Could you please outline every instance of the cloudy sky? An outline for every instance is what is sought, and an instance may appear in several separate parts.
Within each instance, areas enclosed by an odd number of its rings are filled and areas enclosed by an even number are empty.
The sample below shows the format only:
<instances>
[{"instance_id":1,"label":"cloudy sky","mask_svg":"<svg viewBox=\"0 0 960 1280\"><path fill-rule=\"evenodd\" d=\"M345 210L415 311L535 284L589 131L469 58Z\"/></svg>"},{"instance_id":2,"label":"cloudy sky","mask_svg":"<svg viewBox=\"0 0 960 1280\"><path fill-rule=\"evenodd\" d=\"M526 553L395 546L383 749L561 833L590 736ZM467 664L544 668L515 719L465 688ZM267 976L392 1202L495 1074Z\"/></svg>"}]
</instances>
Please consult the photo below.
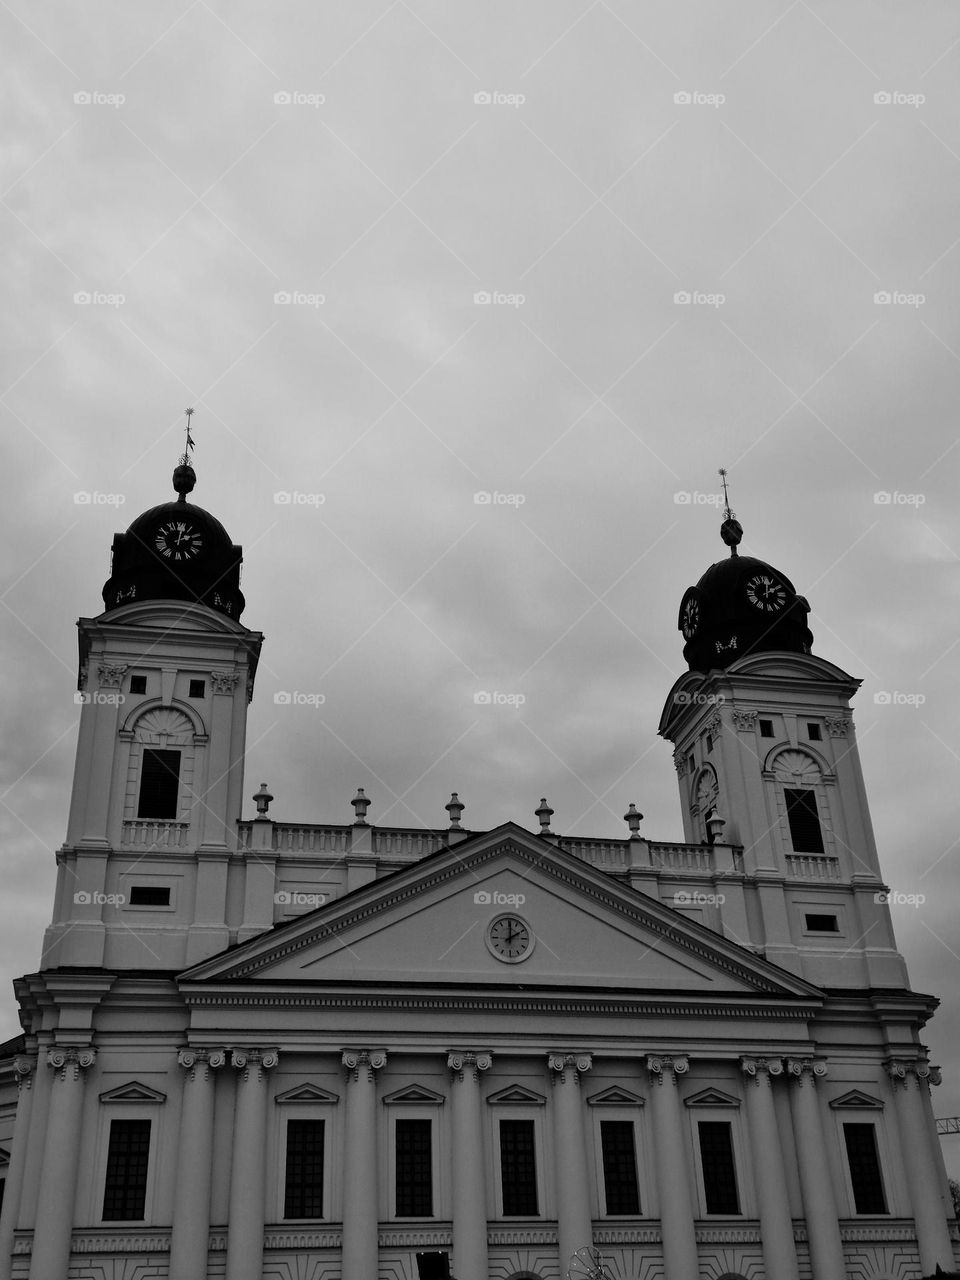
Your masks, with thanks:
<instances>
[{"instance_id":1,"label":"cloudy sky","mask_svg":"<svg viewBox=\"0 0 960 1280\"><path fill-rule=\"evenodd\" d=\"M37 965L65 824L77 730L75 618L98 614L113 533L169 495L186 406L195 406L197 501L215 513L245 550L246 623L267 635L249 725L247 795L266 779L282 820L346 822L356 786L367 788L373 822L433 826L456 789L473 830L513 819L529 827L544 795L560 832L620 837L625 806L636 801L651 839L682 838L671 750L655 733L663 698L684 666L675 615L682 592L720 555L717 467L727 466L747 551L777 564L810 600L816 652L863 679L855 716L882 863L891 888L927 899L893 913L914 986L944 1000L927 1040L946 1073L936 1113L960 1114L960 931L957 927L958 833L957 627L960 202L960 15L955 4L562 0L116 3L8 0L0 8L3 50L3 438L4 931L0 935L0 984ZM276 691L324 695L322 704L274 705ZM19 1029L11 996L0 1011L0 1037ZM523 696L499 705L475 705L479 690Z\"/></svg>"}]
</instances>

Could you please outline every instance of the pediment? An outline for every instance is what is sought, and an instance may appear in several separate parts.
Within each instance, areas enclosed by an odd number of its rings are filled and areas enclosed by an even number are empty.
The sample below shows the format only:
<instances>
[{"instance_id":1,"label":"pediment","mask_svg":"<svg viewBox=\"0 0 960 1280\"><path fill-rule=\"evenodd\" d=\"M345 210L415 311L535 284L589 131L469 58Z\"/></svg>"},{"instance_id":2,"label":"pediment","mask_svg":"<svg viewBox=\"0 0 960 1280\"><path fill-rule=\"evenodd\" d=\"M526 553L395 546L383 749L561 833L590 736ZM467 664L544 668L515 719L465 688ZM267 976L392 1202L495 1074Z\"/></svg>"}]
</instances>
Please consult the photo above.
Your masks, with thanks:
<instances>
[{"instance_id":1,"label":"pediment","mask_svg":"<svg viewBox=\"0 0 960 1280\"><path fill-rule=\"evenodd\" d=\"M310 1083L305 1083L294 1087L275 1097L275 1103L323 1103L334 1104L339 1101L339 1095L330 1092Z\"/></svg>"},{"instance_id":2,"label":"pediment","mask_svg":"<svg viewBox=\"0 0 960 1280\"><path fill-rule=\"evenodd\" d=\"M735 1097L715 1088L707 1088L683 1100L687 1107L740 1107L740 1100Z\"/></svg>"},{"instance_id":3,"label":"pediment","mask_svg":"<svg viewBox=\"0 0 960 1280\"><path fill-rule=\"evenodd\" d=\"M185 993L195 984L381 984L402 982L448 987L457 983L505 992L534 987L658 995L779 997L822 1002L822 993L815 987L760 958L691 918L516 825L506 825L439 851L197 965L179 975ZM521 916L531 944L520 958L499 956L489 930L493 922L504 915Z\"/></svg>"},{"instance_id":4,"label":"pediment","mask_svg":"<svg viewBox=\"0 0 960 1280\"><path fill-rule=\"evenodd\" d=\"M593 1106L641 1106L645 1105L645 1099L619 1086L613 1086L587 1097L587 1104Z\"/></svg>"},{"instance_id":5,"label":"pediment","mask_svg":"<svg viewBox=\"0 0 960 1280\"><path fill-rule=\"evenodd\" d=\"M8 1149L4 1148L0 1148L0 1167L4 1167L9 1164L10 1154Z\"/></svg>"},{"instance_id":6,"label":"pediment","mask_svg":"<svg viewBox=\"0 0 960 1280\"><path fill-rule=\"evenodd\" d=\"M545 1096L517 1083L502 1089L495 1093L488 1096L487 1101L489 1105L545 1105L546 1100Z\"/></svg>"},{"instance_id":7,"label":"pediment","mask_svg":"<svg viewBox=\"0 0 960 1280\"><path fill-rule=\"evenodd\" d=\"M164 1103L167 1095L137 1081L132 1081L100 1094L99 1099L101 1103Z\"/></svg>"},{"instance_id":8,"label":"pediment","mask_svg":"<svg viewBox=\"0 0 960 1280\"><path fill-rule=\"evenodd\" d=\"M407 1105L414 1104L442 1105L446 1100L443 1095L418 1084L414 1084L396 1091L384 1097L382 1101L386 1105L401 1104Z\"/></svg>"},{"instance_id":9,"label":"pediment","mask_svg":"<svg viewBox=\"0 0 960 1280\"><path fill-rule=\"evenodd\" d=\"M854 1089L837 1098L830 1101L829 1106L834 1109L851 1109L874 1110L883 1109L884 1105L883 1101L859 1089Z\"/></svg>"}]
</instances>

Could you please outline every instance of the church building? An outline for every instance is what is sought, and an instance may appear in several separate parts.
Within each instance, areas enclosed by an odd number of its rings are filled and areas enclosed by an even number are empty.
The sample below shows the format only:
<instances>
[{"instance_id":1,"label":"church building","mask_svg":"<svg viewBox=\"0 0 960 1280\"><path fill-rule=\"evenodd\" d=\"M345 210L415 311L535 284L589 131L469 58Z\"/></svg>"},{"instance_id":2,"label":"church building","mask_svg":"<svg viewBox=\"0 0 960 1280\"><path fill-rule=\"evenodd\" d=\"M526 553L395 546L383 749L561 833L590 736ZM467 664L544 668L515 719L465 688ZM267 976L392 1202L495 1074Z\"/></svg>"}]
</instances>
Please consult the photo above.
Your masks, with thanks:
<instances>
[{"instance_id":1,"label":"church building","mask_svg":"<svg viewBox=\"0 0 960 1280\"><path fill-rule=\"evenodd\" d=\"M144 512L116 539L101 612L79 619L80 728L69 820L41 967L15 982L23 1034L0 1047L0 1280L622 1280L911 1280L954 1265L958 1238L929 1097L938 1078L921 1038L938 1001L911 989L886 902L849 705L861 681L814 653L806 602L782 571L737 551L743 531L727 508L721 557L679 598L685 668L666 696L658 731L673 747L685 841L655 841L631 804L621 840L554 833L548 802L487 832L464 829L460 798L439 799L436 829L379 827L362 790L347 824L278 816L266 783L252 794L257 816L243 819L245 728L264 636L242 622L241 551L215 517L188 500L197 479L186 454L173 475L177 498Z\"/></svg>"}]
</instances>

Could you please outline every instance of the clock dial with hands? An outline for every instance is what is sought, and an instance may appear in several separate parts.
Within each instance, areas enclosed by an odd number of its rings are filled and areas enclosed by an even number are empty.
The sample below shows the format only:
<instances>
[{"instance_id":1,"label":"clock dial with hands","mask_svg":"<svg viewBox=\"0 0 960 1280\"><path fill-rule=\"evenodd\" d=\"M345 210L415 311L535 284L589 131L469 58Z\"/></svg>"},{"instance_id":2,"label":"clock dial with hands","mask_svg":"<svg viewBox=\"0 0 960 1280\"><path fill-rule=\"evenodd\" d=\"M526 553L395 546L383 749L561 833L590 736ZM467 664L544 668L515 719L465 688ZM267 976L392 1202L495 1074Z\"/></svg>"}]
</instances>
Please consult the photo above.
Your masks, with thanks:
<instances>
[{"instance_id":1,"label":"clock dial with hands","mask_svg":"<svg viewBox=\"0 0 960 1280\"><path fill-rule=\"evenodd\" d=\"M748 602L762 612L774 613L780 611L785 606L787 599L787 591L783 584L770 574L766 573L757 573L747 581L745 590Z\"/></svg>"},{"instance_id":2,"label":"clock dial with hands","mask_svg":"<svg viewBox=\"0 0 960 1280\"><path fill-rule=\"evenodd\" d=\"M164 522L157 527L154 542L157 552L168 562L183 562L196 558L202 549L203 543L202 535L198 529L187 520L172 519Z\"/></svg>"},{"instance_id":3,"label":"clock dial with hands","mask_svg":"<svg viewBox=\"0 0 960 1280\"><path fill-rule=\"evenodd\" d=\"M699 594L695 588L690 588L685 594L680 606L679 626L685 639L690 640L696 635L700 625L700 603Z\"/></svg>"},{"instance_id":4,"label":"clock dial with hands","mask_svg":"<svg viewBox=\"0 0 960 1280\"><path fill-rule=\"evenodd\" d=\"M534 937L530 928L522 918L513 914L506 914L495 917L487 926L486 937L487 946L497 959L510 963L516 963L527 958L534 948Z\"/></svg>"}]
</instances>

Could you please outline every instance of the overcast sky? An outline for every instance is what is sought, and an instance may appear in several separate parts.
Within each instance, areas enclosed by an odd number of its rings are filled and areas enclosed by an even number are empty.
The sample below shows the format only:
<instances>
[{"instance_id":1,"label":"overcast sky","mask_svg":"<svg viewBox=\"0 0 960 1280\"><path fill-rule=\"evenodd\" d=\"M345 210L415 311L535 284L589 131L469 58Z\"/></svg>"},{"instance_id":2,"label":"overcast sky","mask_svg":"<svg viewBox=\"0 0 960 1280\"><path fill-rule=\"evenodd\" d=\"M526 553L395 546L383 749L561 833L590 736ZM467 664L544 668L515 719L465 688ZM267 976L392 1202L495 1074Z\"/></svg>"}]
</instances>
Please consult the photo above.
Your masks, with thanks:
<instances>
[{"instance_id":1,"label":"overcast sky","mask_svg":"<svg viewBox=\"0 0 960 1280\"><path fill-rule=\"evenodd\" d=\"M864 680L854 711L882 865L891 888L927 899L893 912L914 987L944 1001L926 1039L946 1074L934 1110L960 1115L960 932L958 922L958 443L960 217L960 10L952 3L628 3L624 0L245 2L6 3L0 9L3 109L3 445L4 930L0 936L0 985L37 966L66 820L77 728L75 618L99 613L113 533L168 497L187 405L195 407L197 501L218 516L244 551L245 624L266 634L248 736L247 796L266 779L279 820L344 823L359 784L378 824L441 825L453 789L473 830L511 819L532 828L543 795L561 833L623 837L626 804L637 803L650 839L683 836L671 748L655 735L664 696L684 667L676 619L682 592L720 555L717 467L726 465L747 552L775 563L811 601L814 651ZM275 705L278 691L323 695L323 704ZM18 1031L12 995L0 1009L0 1037ZM475 705L478 690L523 696L503 704Z\"/></svg>"}]
</instances>

